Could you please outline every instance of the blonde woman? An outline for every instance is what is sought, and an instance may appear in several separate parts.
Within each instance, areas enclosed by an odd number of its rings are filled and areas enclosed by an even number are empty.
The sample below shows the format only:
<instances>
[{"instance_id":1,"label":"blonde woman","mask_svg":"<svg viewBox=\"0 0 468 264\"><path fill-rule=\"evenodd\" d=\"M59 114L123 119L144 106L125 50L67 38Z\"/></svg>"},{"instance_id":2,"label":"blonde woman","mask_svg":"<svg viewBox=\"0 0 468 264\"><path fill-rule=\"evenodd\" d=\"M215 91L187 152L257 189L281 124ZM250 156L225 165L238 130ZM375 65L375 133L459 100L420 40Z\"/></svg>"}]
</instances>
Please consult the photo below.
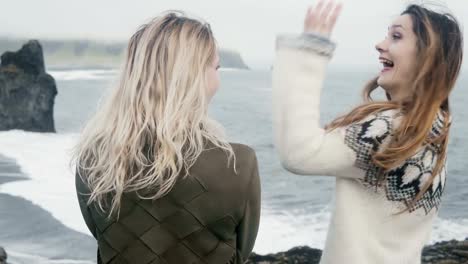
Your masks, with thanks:
<instances>
[{"instance_id":1,"label":"blonde woman","mask_svg":"<svg viewBox=\"0 0 468 264\"><path fill-rule=\"evenodd\" d=\"M342 6L331 1L321 1L307 12L303 35L280 37L277 44L277 53L273 77L275 135L276 143L283 165L292 172L303 175L327 175L336 176L335 205L321 261L322 264L420 264L422 250L429 237L444 192L448 141L451 121L449 103L449 96L459 75L463 54L463 36L457 21L449 14L435 12L419 5L409 5L389 26L386 38L375 46L382 66L379 75L364 88L365 102L323 128L319 127L320 113L320 95L328 62L332 55L335 45L328 39ZM371 92L379 88L385 89L388 101L371 101Z\"/></svg>"},{"instance_id":2,"label":"blonde woman","mask_svg":"<svg viewBox=\"0 0 468 264\"><path fill-rule=\"evenodd\" d=\"M260 185L255 152L247 146L227 143L216 123L207 116L208 105L219 85L218 66L219 62L215 41L209 25L178 12L171 12L160 16L140 28L130 39L120 81L110 97L85 128L75 152L75 160L77 164L76 184L79 202L85 222L98 243L98 263L243 263L252 251L258 230L260 210Z\"/></svg>"}]
</instances>

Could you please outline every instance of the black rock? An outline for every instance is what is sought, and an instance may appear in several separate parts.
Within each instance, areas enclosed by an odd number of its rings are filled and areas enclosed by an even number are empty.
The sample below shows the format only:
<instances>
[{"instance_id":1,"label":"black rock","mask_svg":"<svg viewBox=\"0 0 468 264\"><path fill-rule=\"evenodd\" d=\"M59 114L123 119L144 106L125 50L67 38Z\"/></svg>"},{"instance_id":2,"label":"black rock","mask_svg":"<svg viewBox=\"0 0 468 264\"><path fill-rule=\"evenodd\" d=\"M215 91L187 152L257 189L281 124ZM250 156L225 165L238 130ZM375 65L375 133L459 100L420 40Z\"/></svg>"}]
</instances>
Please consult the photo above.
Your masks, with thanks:
<instances>
[{"instance_id":1,"label":"black rock","mask_svg":"<svg viewBox=\"0 0 468 264\"><path fill-rule=\"evenodd\" d=\"M40 74L45 72L45 68L43 55L42 48L40 44L37 40L32 40L25 44L18 52L5 52L1 57L1 67L6 67L9 65L14 65L18 68L23 70L24 72L36 75Z\"/></svg>"},{"instance_id":2,"label":"black rock","mask_svg":"<svg viewBox=\"0 0 468 264\"><path fill-rule=\"evenodd\" d=\"M6 263L7 259L7 254L3 247L0 247L0 264L6 264L7 262Z\"/></svg>"},{"instance_id":3,"label":"black rock","mask_svg":"<svg viewBox=\"0 0 468 264\"><path fill-rule=\"evenodd\" d=\"M285 252L281 252L274 254L269 254L264 256L253 253L250 255L249 259L245 264L318 264L320 260L322 252L321 250L312 248L305 246L300 247L295 247Z\"/></svg>"},{"instance_id":4,"label":"black rock","mask_svg":"<svg viewBox=\"0 0 468 264\"><path fill-rule=\"evenodd\" d=\"M422 260L421 264L468 264L468 238L464 241L456 241L456 240L441 242L425 247L422 254ZM259 255L252 253L246 263L251 264L319 264L322 251L305 246L303 247L296 247L284 252L273 254L263 255Z\"/></svg>"},{"instance_id":5,"label":"black rock","mask_svg":"<svg viewBox=\"0 0 468 264\"><path fill-rule=\"evenodd\" d=\"M456 241L456 240L440 242L430 246L425 247L423 251L422 264L468 264L468 238L464 241Z\"/></svg>"},{"instance_id":6,"label":"black rock","mask_svg":"<svg viewBox=\"0 0 468 264\"><path fill-rule=\"evenodd\" d=\"M53 118L53 111L54 101L57 91L55 81L52 76L45 72L44 62L42 48L38 41L29 41L18 52L6 52L1 56L0 77L0 130L22 129L22 130L38 132L55 132L55 128Z\"/></svg>"}]
</instances>

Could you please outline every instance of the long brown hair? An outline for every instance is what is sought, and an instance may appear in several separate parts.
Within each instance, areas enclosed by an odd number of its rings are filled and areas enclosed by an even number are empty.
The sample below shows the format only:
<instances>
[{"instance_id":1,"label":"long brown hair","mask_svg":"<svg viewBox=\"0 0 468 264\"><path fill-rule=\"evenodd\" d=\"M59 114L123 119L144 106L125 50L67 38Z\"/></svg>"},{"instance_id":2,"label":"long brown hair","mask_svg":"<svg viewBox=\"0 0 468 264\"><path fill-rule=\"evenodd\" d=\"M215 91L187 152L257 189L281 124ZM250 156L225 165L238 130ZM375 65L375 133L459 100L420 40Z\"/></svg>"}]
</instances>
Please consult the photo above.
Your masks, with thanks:
<instances>
[{"instance_id":1,"label":"long brown hair","mask_svg":"<svg viewBox=\"0 0 468 264\"><path fill-rule=\"evenodd\" d=\"M386 110L395 109L403 113L400 126L393 131L394 136L388 147L379 152L375 152L372 157L373 163L383 171L377 182L379 186L385 179L385 173L399 165L412 156L423 146L427 144L437 144L439 148L438 158L430 179L412 201L406 201L407 209L411 208L423 195L428 189L434 179L442 170L446 159L450 121L449 95L453 88L460 71L463 55L463 39L458 22L451 14L435 12L421 6L412 4L408 6L400 15L408 14L413 20L413 31L417 37L417 73L410 88L412 92L411 101L402 103L392 101L389 94L387 94L388 101L376 102L372 100L371 93L378 88L377 78L372 79L365 87L363 91L364 103L343 116L339 117L326 126L327 130L331 130L358 122L368 116ZM429 137L433 122L441 109L444 116L444 125L439 137Z\"/></svg>"}]
</instances>

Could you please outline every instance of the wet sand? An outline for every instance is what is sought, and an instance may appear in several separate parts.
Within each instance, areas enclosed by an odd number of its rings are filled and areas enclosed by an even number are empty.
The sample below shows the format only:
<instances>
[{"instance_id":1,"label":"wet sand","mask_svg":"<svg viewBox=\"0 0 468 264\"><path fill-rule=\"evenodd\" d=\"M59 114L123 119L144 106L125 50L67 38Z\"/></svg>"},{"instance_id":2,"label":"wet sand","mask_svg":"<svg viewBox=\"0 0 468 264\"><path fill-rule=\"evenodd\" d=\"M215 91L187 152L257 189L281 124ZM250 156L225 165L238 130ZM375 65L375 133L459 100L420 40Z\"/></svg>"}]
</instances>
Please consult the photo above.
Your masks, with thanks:
<instances>
[{"instance_id":1,"label":"wet sand","mask_svg":"<svg viewBox=\"0 0 468 264\"><path fill-rule=\"evenodd\" d=\"M30 264L63 263L95 263L96 257L96 243L94 238L70 229L65 226L57 220L48 212L40 207L25 199L7 194L0 193L0 246L4 247L8 254L8 261L12 264L21 264L26 263ZM0 154L0 192L2 185L13 181L28 180L27 175L24 175L15 161Z\"/></svg>"}]
</instances>

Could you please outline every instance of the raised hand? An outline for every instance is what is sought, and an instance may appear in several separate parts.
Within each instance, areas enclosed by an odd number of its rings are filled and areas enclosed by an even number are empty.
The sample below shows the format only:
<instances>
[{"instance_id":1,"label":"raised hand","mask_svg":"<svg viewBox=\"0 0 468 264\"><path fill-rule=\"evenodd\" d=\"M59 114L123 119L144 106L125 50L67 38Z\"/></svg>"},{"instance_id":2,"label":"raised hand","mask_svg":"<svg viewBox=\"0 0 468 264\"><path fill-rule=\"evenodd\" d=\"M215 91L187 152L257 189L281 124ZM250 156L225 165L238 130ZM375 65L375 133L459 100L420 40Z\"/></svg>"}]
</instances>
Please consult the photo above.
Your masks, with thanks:
<instances>
[{"instance_id":1,"label":"raised hand","mask_svg":"<svg viewBox=\"0 0 468 264\"><path fill-rule=\"evenodd\" d=\"M304 33L314 33L322 35L328 37L330 37L338 17L341 11L342 7L342 3L337 3L332 0L320 0L318 4L314 7L309 7L306 14L304 22Z\"/></svg>"}]
</instances>

